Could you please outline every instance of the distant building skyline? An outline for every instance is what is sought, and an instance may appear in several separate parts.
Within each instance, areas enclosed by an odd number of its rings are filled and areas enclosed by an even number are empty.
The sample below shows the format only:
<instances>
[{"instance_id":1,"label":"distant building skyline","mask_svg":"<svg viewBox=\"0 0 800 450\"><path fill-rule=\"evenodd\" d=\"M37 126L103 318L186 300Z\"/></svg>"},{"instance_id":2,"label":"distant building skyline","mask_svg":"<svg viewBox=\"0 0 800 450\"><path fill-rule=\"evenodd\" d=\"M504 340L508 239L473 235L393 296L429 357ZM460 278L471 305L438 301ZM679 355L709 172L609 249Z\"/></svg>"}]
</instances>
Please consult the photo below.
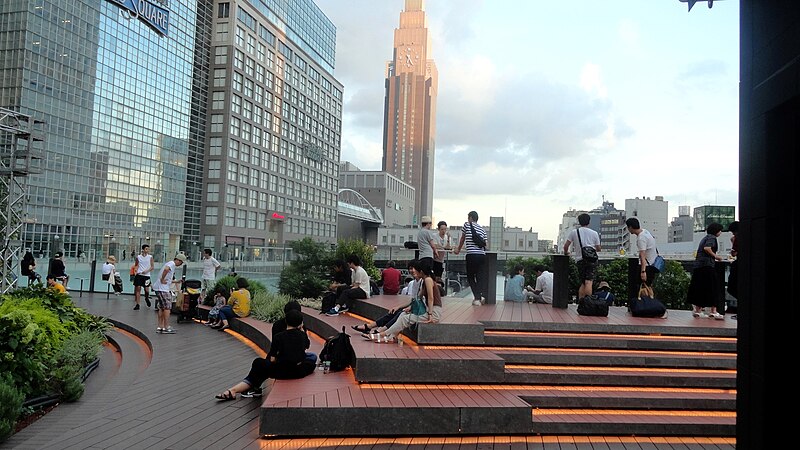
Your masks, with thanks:
<instances>
[{"instance_id":1,"label":"distant building skyline","mask_svg":"<svg viewBox=\"0 0 800 450\"><path fill-rule=\"evenodd\" d=\"M431 44L423 0L406 0L404 9L400 16L400 25L394 31L393 58L387 63L385 88L383 148L382 170L413 186L416 194L412 225L417 225L419 217L433 214L433 200L437 96L438 86L438 73L434 61L430 59Z\"/></svg>"}]
</instances>

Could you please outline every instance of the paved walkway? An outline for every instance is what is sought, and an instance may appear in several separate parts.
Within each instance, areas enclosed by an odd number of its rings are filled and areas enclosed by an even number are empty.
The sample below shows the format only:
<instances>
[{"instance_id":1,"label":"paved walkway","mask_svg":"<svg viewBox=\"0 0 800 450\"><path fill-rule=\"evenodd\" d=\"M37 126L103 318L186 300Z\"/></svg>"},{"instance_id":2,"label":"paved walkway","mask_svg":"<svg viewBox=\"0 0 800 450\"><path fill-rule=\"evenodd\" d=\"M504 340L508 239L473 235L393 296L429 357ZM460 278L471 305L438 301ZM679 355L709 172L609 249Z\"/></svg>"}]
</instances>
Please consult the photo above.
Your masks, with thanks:
<instances>
[{"instance_id":1,"label":"paved walkway","mask_svg":"<svg viewBox=\"0 0 800 450\"><path fill-rule=\"evenodd\" d=\"M535 436L368 438L263 439L257 434L260 399L241 399L230 402L217 402L213 397L244 376L252 359L259 352L232 334L221 333L195 323L177 325L173 316L170 321L179 332L174 335L155 334L156 318L152 309L132 310L133 302L130 296L106 299L106 294L85 294L74 301L90 312L122 323L140 332L141 337L116 327L110 334L121 350L109 346L102 356L100 366L87 380L86 392L78 402L60 405L48 414L4 443L0 449L294 449L300 448L351 449L589 449L727 450L735 448L735 439Z\"/></svg>"}]
</instances>

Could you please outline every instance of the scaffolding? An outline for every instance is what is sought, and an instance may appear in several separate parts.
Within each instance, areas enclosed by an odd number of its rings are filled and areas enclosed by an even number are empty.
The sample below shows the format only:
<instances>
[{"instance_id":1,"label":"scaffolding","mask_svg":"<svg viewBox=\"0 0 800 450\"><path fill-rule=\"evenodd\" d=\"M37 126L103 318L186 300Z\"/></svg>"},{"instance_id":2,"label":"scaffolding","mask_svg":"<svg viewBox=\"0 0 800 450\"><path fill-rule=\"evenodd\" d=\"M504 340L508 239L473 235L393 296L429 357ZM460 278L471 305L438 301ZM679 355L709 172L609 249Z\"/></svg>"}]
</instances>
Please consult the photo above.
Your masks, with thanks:
<instances>
[{"instance_id":1,"label":"scaffolding","mask_svg":"<svg viewBox=\"0 0 800 450\"><path fill-rule=\"evenodd\" d=\"M6 293L16 288L20 257L22 247L21 234L22 228L27 221L26 203L27 199L27 175L42 173L44 131L44 122L27 115L0 107L0 226L3 230L0 245L0 293Z\"/></svg>"}]
</instances>

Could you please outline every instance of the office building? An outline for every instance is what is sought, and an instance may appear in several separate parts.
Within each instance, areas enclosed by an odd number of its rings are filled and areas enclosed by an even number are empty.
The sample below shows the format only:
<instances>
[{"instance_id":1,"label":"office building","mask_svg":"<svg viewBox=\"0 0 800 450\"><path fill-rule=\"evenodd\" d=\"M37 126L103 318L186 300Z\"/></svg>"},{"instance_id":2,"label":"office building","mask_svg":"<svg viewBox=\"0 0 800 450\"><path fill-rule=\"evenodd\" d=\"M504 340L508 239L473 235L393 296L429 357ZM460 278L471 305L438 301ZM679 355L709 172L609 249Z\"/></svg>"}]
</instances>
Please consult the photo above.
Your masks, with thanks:
<instances>
[{"instance_id":1,"label":"office building","mask_svg":"<svg viewBox=\"0 0 800 450\"><path fill-rule=\"evenodd\" d=\"M672 220L668 228L669 231L668 243L687 242L693 242L694 219L690 214L690 206L679 206L679 216L672 219Z\"/></svg>"},{"instance_id":2,"label":"office building","mask_svg":"<svg viewBox=\"0 0 800 450\"><path fill-rule=\"evenodd\" d=\"M438 74L436 66L431 57L431 44L423 0L405 0L405 9L400 15L400 26L394 31L394 48L392 60L387 63L382 170L393 175L414 187L416 194L413 225L417 225L420 217L433 214L434 167L436 124L436 107L438 84Z\"/></svg>"},{"instance_id":3,"label":"office building","mask_svg":"<svg viewBox=\"0 0 800 450\"><path fill-rule=\"evenodd\" d=\"M415 197L415 190L411 185L388 173L379 171L362 171L348 161L340 163L339 182L340 189L351 189L359 193L373 206L381 212L384 226L411 225L413 221Z\"/></svg>"},{"instance_id":4,"label":"office building","mask_svg":"<svg viewBox=\"0 0 800 450\"><path fill-rule=\"evenodd\" d=\"M228 2L217 2L213 16L209 105L209 144L205 159L204 205L201 230L203 247L222 249L223 257L259 258L262 251L305 237L324 242L335 242L343 86L333 76L335 41L335 27L312 0L285 2L274 0L241 0Z\"/></svg>"},{"instance_id":5,"label":"office building","mask_svg":"<svg viewBox=\"0 0 800 450\"><path fill-rule=\"evenodd\" d=\"M605 253L608 252L617 253L624 248L625 237L628 233L625 223L626 218L625 211L616 209L613 202L606 201L604 200L601 206L588 212L591 217L589 227L598 232L601 240L601 251Z\"/></svg>"},{"instance_id":6,"label":"office building","mask_svg":"<svg viewBox=\"0 0 800 450\"><path fill-rule=\"evenodd\" d=\"M705 205L694 208L693 212L694 226L694 231L698 232L705 231L709 224L716 222L722 225L723 229L727 229L728 225L735 220L735 206Z\"/></svg>"},{"instance_id":7,"label":"office building","mask_svg":"<svg viewBox=\"0 0 800 450\"><path fill-rule=\"evenodd\" d=\"M62 249L67 257L104 258L107 253L129 258L148 242L157 261L183 250L195 259L203 246L218 249L227 246L252 253L263 247L308 236L323 241L335 242L342 94L342 86L334 78L335 27L311 0L279 1L141 0L134 7L146 6L152 14L136 14L127 3L115 0L33 1L0 2L0 23L5 24L0 47L4 63L0 71L0 106L45 121L44 171L29 176L25 223L21 234L22 246L42 258Z\"/></svg>"},{"instance_id":8,"label":"office building","mask_svg":"<svg viewBox=\"0 0 800 450\"><path fill-rule=\"evenodd\" d=\"M193 190L200 172L197 164L206 144L202 112L206 103L206 90L208 42L197 30L210 29L211 1L170 0L141 0L158 14L136 16L121 1L59 1L30 0L0 2L0 22L3 30L0 45L3 63L0 69L0 106L44 120L44 171L27 177L27 201L21 237L23 249L29 249L39 258L64 250L66 256L92 259L108 252L111 247L130 256L142 243L150 243L158 259L179 249L183 234L200 230L192 215L199 207L197 192Z\"/></svg>"},{"instance_id":9,"label":"office building","mask_svg":"<svg viewBox=\"0 0 800 450\"><path fill-rule=\"evenodd\" d=\"M662 196L656 196L653 198L647 197L628 199L625 200L625 217L630 218L634 217L639 220L641 228L648 229L655 239L657 244L665 244L668 240L668 201L665 201ZM630 248L625 248L626 253L630 251Z\"/></svg>"}]
</instances>

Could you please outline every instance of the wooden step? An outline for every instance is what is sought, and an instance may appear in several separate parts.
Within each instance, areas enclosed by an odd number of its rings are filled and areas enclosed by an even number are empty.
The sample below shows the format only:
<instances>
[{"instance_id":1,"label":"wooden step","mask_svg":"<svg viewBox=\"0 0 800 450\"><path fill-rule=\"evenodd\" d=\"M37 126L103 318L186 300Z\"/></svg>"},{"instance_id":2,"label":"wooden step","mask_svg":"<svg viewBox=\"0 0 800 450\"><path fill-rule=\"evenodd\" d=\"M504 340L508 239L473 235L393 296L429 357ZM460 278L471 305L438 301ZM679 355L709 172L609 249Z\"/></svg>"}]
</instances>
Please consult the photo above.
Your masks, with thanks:
<instances>
[{"instance_id":1,"label":"wooden step","mask_svg":"<svg viewBox=\"0 0 800 450\"><path fill-rule=\"evenodd\" d=\"M652 334L598 333L564 332L516 331L506 331L486 330L484 339L485 345L494 346L573 348L591 348L614 349L643 350L661 350L736 353L736 337L684 336Z\"/></svg>"},{"instance_id":2,"label":"wooden step","mask_svg":"<svg viewBox=\"0 0 800 450\"><path fill-rule=\"evenodd\" d=\"M682 351L595 349L536 348L518 347L502 347L486 346L485 350L490 350L505 360L507 364L581 365L625 367L666 367L689 368L724 369L736 369L736 355L725 352L696 352Z\"/></svg>"},{"instance_id":3,"label":"wooden step","mask_svg":"<svg viewBox=\"0 0 800 450\"><path fill-rule=\"evenodd\" d=\"M617 435L682 436L704 436L727 437L736 435L736 413L732 411L702 411L660 410L654 411L632 410L563 409L538 408L533 410L533 432L543 434Z\"/></svg>"},{"instance_id":4,"label":"wooden step","mask_svg":"<svg viewBox=\"0 0 800 450\"><path fill-rule=\"evenodd\" d=\"M709 388L734 389L736 385L736 371L719 369L630 368L560 366L536 365L510 365L506 364L505 383L529 384L582 385L586 386L597 385L667 387L686 387Z\"/></svg>"},{"instance_id":5,"label":"wooden step","mask_svg":"<svg viewBox=\"0 0 800 450\"><path fill-rule=\"evenodd\" d=\"M663 409L736 411L736 391L731 389L638 387L618 386L552 386L521 386L517 392L519 396L533 407L538 408L609 409Z\"/></svg>"}]
</instances>

